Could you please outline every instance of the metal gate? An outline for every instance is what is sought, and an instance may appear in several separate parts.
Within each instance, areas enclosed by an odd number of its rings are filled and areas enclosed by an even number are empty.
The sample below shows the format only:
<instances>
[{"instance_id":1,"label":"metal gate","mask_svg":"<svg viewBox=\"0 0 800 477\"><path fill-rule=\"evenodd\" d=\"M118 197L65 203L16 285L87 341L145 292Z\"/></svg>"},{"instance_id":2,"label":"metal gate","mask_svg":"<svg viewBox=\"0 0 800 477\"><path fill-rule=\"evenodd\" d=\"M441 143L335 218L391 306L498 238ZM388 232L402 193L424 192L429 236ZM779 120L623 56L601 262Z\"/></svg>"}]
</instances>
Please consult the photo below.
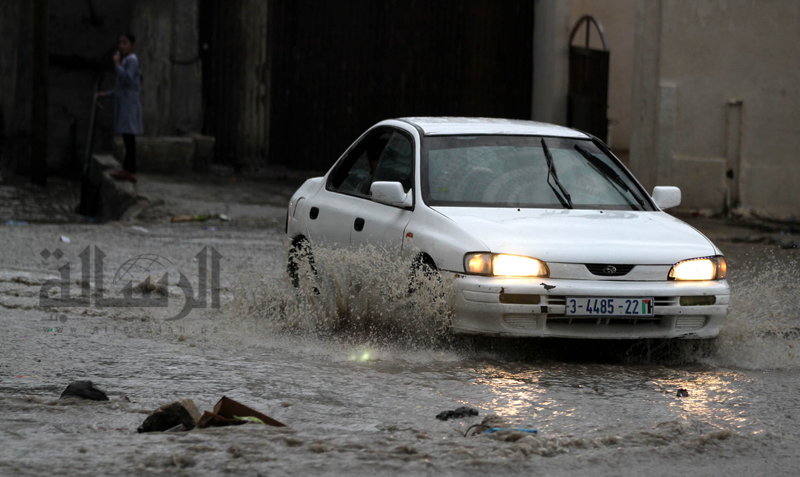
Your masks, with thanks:
<instances>
[{"instance_id":1,"label":"metal gate","mask_svg":"<svg viewBox=\"0 0 800 477\"><path fill-rule=\"evenodd\" d=\"M238 168L256 165L266 159L269 143L269 53L267 33L269 15L268 4L262 0L199 0L200 48L203 61L203 99L204 115L203 133L216 137L215 152L215 161L231 164Z\"/></svg>"},{"instance_id":2,"label":"metal gate","mask_svg":"<svg viewBox=\"0 0 800 477\"><path fill-rule=\"evenodd\" d=\"M592 134L605 142L607 138L608 125L607 116L608 98L609 66L610 53L607 46L605 34L601 25L592 17L587 15L580 18L573 28L570 37L569 62L568 126ZM590 49L590 28L593 23L596 28L603 44L603 50ZM573 41L582 24L585 24L585 47L573 46Z\"/></svg>"},{"instance_id":3,"label":"metal gate","mask_svg":"<svg viewBox=\"0 0 800 477\"><path fill-rule=\"evenodd\" d=\"M326 170L361 132L381 119L414 115L446 115L485 116L530 119L532 70L533 2L526 0L493 1L489 0L458 0L443 2L424 0L388 1L360 0L324 1L302 0L270 0L270 31L271 48L270 162L298 169Z\"/></svg>"}]
</instances>

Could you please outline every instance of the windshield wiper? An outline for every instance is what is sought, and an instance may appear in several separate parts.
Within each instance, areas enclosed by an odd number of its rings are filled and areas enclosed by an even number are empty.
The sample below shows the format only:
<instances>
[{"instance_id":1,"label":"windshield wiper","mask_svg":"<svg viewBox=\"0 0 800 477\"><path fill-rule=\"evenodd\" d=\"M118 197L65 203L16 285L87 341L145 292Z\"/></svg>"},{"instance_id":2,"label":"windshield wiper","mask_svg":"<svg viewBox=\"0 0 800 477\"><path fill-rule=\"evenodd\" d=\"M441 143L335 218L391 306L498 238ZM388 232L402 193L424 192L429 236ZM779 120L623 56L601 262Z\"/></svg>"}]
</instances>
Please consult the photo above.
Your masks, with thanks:
<instances>
[{"instance_id":1,"label":"windshield wiper","mask_svg":"<svg viewBox=\"0 0 800 477\"><path fill-rule=\"evenodd\" d=\"M644 202L624 181L615 170L603 161L586 150L579 145L575 144L574 148L589 161L592 166L593 166L608 179L610 179L613 185L617 185L630 194L639 204L644 211L646 208ZM623 196L630 204L630 201L623 195Z\"/></svg>"},{"instance_id":2,"label":"windshield wiper","mask_svg":"<svg viewBox=\"0 0 800 477\"><path fill-rule=\"evenodd\" d=\"M561 203L566 208L574 209L570 194L566 190L559 181L552 156L545 142L544 138L542 138L541 143L548 167L548 173L546 181L551 187ZM551 174L554 179L555 183L562 194L558 193L555 188L550 182L550 178Z\"/></svg>"}]
</instances>

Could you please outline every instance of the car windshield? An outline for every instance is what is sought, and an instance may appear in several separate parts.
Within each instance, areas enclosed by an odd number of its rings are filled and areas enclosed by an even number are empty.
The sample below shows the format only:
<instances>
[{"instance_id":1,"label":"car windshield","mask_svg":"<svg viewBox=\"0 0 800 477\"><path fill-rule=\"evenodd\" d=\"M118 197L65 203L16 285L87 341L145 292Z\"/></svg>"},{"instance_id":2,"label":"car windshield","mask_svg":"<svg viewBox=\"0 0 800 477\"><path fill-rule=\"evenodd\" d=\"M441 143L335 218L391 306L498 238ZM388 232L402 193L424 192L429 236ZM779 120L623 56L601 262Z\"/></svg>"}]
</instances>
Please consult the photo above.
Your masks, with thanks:
<instances>
[{"instance_id":1,"label":"car windshield","mask_svg":"<svg viewBox=\"0 0 800 477\"><path fill-rule=\"evenodd\" d=\"M640 188L618 162L604 153L590 140L528 136L484 135L480 136L427 136L423 142L421 172L423 199L430 206L556 208L622 210L653 210Z\"/></svg>"}]
</instances>

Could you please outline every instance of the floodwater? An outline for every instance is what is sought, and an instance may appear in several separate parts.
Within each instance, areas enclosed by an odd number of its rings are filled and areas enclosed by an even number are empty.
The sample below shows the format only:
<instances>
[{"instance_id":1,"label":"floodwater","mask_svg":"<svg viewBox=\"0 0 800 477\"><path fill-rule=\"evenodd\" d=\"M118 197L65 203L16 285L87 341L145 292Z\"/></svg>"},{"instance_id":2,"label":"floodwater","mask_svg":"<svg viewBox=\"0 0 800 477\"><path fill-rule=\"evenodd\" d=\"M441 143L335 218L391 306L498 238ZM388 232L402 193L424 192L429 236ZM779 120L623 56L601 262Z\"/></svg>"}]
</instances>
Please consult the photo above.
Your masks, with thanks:
<instances>
[{"instance_id":1,"label":"floodwater","mask_svg":"<svg viewBox=\"0 0 800 477\"><path fill-rule=\"evenodd\" d=\"M564 340L455 340L446 333L452 289L446 281L431 280L409 295L405 264L388 261L375 251L319 254L320 281L307 283L299 295L283 278L282 219L271 224L244 228L233 223L153 225L143 229L120 224L3 226L0 256L0 384L0 475L312 475L471 475L531 473L549 475L796 475L800 458L800 347L799 330L800 262L797 252L763 245L720 244L727 253L734 299L720 338L712 342L588 342ZM74 307L42 307L39 291L69 261L72 297L81 297L81 254L90 244L103 251L106 294L120 290L112 278L130 258L151 253L167 259L159 272L185 273L197 294L199 253L206 245L220 252L220 308L195 309L183 319L170 321L184 303L183 291L170 281L168 308L100 308L80 299ZM201 410L209 410L224 394L288 424L286 428L251 425L176 433L137 434L136 428L153 408L175 399L192 398ZM89 379L110 395L111 402L56 401L68 381ZM513 431L464 437L470 427L493 413L505 427L537 428L536 436ZM440 412L466 405L479 409L480 416L443 422L433 417ZM689 397L676 397L677 389L687 389Z\"/></svg>"}]
</instances>

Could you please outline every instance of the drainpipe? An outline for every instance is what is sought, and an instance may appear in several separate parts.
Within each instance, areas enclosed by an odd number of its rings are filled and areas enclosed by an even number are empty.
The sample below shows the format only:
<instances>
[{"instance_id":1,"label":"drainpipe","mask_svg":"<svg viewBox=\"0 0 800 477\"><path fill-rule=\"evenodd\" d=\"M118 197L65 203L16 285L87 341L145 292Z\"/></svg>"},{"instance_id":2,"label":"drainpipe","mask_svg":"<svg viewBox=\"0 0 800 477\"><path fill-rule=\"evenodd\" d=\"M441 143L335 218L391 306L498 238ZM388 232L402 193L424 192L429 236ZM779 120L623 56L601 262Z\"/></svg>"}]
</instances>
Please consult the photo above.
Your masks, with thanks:
<instances>
[{"instance_id":1,"label":"drainpipe","mask_svg":"<svg viewBox=\"0 0 800 477\"><path fill-rule=\"evenodd\" d=\"M733 210L740 206L740 179L741 173L740 169L741 159L742 100L740 98L732 98L727 101L726 166L726 199L725 208L726 214L730 216Z\"/></svg>"}]
</instances>

